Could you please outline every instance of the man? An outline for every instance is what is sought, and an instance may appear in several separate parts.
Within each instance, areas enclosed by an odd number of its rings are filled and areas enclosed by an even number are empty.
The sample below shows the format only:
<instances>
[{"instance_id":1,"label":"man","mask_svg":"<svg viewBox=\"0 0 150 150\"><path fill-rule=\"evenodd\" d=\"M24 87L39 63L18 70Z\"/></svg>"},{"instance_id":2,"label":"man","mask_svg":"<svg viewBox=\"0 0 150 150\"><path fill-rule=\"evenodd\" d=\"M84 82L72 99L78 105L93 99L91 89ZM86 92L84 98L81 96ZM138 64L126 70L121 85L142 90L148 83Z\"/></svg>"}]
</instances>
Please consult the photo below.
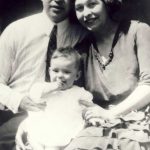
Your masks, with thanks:
<instances>
[{"instance_id":1,"label":"man","mask_svg":"<svg viewBox=\"0 0 150 150\"><path fill-rule=\"evenodd\" d=\"M13 112L13 114L9 115L6 121L0 127L0 150L11 150L14 145L14 140L15 134L19 124L26 116L24 112L28 110L29 111L37 111L44 108L44 104L35 104L28 96L28 92L32 84L37 80L44 81L45 77L46 56L49 39L51 31L55 24L57 24L57 47L66 46L75 46L82 41L86 34L81 27L76 24L72 24L69 19L69 15L72 7L71 0L42 0L43 4L43 12L20 20L13 23L7 27L1 36L0 41L0 103L7 107L7 108Z\"/></svg>"}]
</instances>

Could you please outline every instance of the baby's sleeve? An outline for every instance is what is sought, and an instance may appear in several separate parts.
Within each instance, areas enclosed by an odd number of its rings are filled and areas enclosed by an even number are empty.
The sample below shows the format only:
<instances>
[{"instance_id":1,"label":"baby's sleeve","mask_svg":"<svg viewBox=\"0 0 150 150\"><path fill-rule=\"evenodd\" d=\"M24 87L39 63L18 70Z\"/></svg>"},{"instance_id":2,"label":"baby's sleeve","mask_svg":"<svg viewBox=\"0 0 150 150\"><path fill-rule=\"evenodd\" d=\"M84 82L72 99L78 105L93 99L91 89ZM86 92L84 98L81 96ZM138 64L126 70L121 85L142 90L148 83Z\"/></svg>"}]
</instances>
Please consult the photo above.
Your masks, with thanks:
<instances>
[{"instance_id":1,"label":"baby's sleeve","mask_svg":"<svg viewBox=\"0 0 150 150\"><path fill-rule=\"evenodd\" d=\"M41 101L41 99L45 85L44 87L44 83L38 82L34 84L33 84L29 92L29 96L31 99L32 100L37 103L40 103Z\"/></svg>"},{"instance_id":2,"label":"baby's sleeve","mask_svg":"<svg viewBox=\"0 0 150 150\"><path fill-rule=\"evenodd\" d=\"M91 93L83 88L81 88L80 96L80 100L84 100L90 102L92 102L93 98L93 97L92 93Z\"/></svg>"}]
</instances>

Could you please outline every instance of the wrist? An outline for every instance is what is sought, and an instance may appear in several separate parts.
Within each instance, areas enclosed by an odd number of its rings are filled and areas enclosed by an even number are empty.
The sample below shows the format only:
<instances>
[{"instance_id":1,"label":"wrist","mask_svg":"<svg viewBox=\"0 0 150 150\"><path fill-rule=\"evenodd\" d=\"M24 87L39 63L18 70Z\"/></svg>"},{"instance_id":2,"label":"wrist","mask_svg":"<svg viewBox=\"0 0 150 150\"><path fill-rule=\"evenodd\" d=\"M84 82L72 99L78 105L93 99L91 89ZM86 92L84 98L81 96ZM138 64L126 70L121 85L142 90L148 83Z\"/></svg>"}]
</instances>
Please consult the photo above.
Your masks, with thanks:
<instances>
[{"instance_id":1,"label":"wrist","mask_svg":"<svg viewBox=\"0 0 150 150\"><path fill-rule=\"evenodd\" d=\"M20 104L18 108L18 110L19 112L26 111L25 105L24 104L27 99L30 99L26 96L24 96L20 102Z\"/></svg>"},{"instance_id":2,"label":"wrist","mask_svg":"<svg viewBox=\"0 0 150 150\"><path fill-rule=\"evenodd\" d=\"M109 119L115 119L120 118L121 115L117 114L114 109L108 110L109 112Z\"/></svg>"}]
</instances>

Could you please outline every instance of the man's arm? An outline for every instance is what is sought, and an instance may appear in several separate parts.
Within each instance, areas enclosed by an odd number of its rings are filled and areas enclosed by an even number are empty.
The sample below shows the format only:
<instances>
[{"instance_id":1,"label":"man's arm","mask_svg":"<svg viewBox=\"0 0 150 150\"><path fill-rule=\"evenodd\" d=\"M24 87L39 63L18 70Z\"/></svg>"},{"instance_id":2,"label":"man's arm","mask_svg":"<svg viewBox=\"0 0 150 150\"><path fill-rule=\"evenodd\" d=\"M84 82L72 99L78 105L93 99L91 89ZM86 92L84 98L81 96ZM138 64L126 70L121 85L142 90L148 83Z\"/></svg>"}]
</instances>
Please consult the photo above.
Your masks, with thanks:
<instances>
[{"instance_id":1,"label":"man's arm","mask_svg":"<svg viewBox=\"0 0 150 150\"><path fill-rule=\"evenodd\" d=\"M36 104L23 94L13 89L9 85L10 79L12 76L12 74L14 67L13 65L16 57L17 46L18 42L16 34L17 36L16 26L15 28L14 24L11 24L11 25L7 27L3 33L0 38L0 103L7 107L9 109L13 112L16 113L20 110L33 110L33 111L41 108L40 104ZM14 78L13 80L15 80Z\"/></svg>"},{"instance_id":2,"label":"man's arm","mask_svg":"<svg viewBox=\"0 0 150 150\"><path fill-rule=\"evenodd\" d=\"M7 107L15 113L18 111L18 108L21 101L24 96L16 91L12 90L8 85L9 80L11 75L12 69L13 60L15 59L15 49L14 51L15 45L14 38L15 36L13 32L13 27L9 27L11 26L7 27L3 33L0 38L0 103Z\"/></svg>"}]
</instances>

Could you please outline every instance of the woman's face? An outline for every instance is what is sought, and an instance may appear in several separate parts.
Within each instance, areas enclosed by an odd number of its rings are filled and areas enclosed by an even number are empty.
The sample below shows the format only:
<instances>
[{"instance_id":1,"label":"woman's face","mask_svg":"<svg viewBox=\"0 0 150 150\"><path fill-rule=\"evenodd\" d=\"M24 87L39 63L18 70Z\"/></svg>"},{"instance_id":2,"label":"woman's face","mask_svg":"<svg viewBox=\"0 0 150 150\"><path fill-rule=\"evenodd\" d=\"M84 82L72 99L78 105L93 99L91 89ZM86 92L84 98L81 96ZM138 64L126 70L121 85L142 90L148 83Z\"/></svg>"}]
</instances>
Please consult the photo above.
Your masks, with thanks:
<instances>
[{"instance_id":1,"label":"woman's face","mask_svg":"<svg viewBox=\"0 0 150 150\"><path fill-rule=\"evenodd\" d=\"M102 2L104 1L98 0L75 0L75 8L77 17L81 24L89 30L93 31L97 31L101 26L102 28L104 24L105 25L107 17L108 17L107 11L104 3Z\"/></svg>"}]
</instances>

